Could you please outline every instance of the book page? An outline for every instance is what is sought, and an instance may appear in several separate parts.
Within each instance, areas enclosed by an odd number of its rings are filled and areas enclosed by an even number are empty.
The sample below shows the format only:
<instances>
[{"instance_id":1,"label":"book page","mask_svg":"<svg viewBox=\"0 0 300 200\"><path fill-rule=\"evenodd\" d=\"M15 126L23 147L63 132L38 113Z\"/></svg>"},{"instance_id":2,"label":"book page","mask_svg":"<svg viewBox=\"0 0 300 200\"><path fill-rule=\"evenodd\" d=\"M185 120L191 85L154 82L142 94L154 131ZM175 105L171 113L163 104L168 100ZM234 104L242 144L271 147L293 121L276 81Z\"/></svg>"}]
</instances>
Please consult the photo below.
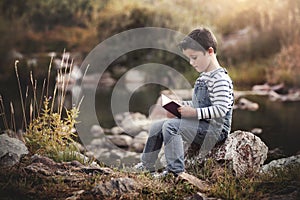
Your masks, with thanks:
<instances>
[{"instance_id":1,"label":"book page","mask_svg":"<svg viewBox=\"0 0 300 200\"><path fill-rule=\"evenodd\" d=\"M161 94L162 106L163 106L171 102L173 102L179 105L180 106L182 106L179 102L171 99L165 95L163 94Z\"/></svg>"}]
</instances>

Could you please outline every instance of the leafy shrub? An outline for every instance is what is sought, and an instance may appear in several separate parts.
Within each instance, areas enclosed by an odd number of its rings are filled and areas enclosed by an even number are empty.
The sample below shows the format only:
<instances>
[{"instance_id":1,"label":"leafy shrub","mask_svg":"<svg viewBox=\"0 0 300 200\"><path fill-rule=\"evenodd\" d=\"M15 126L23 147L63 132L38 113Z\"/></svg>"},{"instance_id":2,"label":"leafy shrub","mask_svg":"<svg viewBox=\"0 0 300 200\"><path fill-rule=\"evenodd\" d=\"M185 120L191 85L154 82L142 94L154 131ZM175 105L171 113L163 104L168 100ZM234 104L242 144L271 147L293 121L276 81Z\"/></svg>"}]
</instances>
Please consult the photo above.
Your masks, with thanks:
<instances>
[{"instance_id":1,"label":"leafy shrub","mask_svg":"<svg viewBox=\"0 0 300 200\"><path fill-rule=\"evenodd\" d=\"M142 5L136 2L130 2L120 5L115 5L119 2L113 2L110 4L99 14L98 19L99 22L97 28L98 32L98 36L101 41L115 34L131 29L143 27L154 27L177 28L173 20L173 17L171 13L163 10L158 10L153 7L147 6Z\"/></svg>"},{"instance_id":2,"label":"leafy shrub","mask_svg":"<svg viewBox=\"0 0 300 200\"><path fill-rule=\"evenodd\" d=\"M26 131L25 137L27 145L31 151L39 154L46 155L52 158L58 158L61 152L78 151L78 150L74 144L74 139L78 136L73 133L73 129L76 123L77 123L75 119L77 118L79 112L77 108L73 108L70 110L66 110L67 117L65 119L61 119L61 117L58 113L52 112L49 106L50 101L47 97L44 101L44 107L40 115L30 123Z\"/></svg>"},{"instance_id":3,"label":"leafy shrub","mask_svg":"<svg viewBox=\"0 0 300 200\"><path fill-rule=\"evenodd\" d=\"M275 61L275 65L267 70L267 79L270 84L285 83L286 85L299 87L300 85L300 46L299 42L294 44L287 47L283 47L281 51L277 55Z\"/></svg>"},{"instance_id":4,"label":"leafy shrub","mask_svg":"<svg viewBox=\"0 0 300 200\"><path fill-rule=\"evenodd\" d=\"M300 25L300 21L298 17L298 12L300 8L300 3L292 0L276 2L275 4L273 0L267 0L263 2L255 0L253 1L244 1L238 4L231 10L225 10L223 14L214 20L218 31L223 35L225 39L232 37L236 39L241 36L241 39L236 42L224 51L221 53L222 57L229 59L233 64L261 58L267 58L279 52L282 47L293 44L300 35L300 30L293 28ZM249 30L244 33L243 34L244 30Z\"/></svg>"},{"instance_id":5,"label":"leafy shrub","mask_svg":"<svg viewBox=\"0 0 300 200\"><path fill-rule=\"evenodd\" d=\"M57 161L64 161L77 160L80 162L85 163L89 162L79 151L78 146L76 143L77 135L74 127L77 122L76 119L79 113L79 109L81 102L79 102L78 106L73 106L72 108L63 110L66 97L67 89L70 79L70 74L65 74L68 70L72 71L74 65L66 63L70 57L63 53L62 66L65 66L65 70L60 69L56 75L62 81L61 86L56 85L53 92L49 91L50 85L51 67L52 63L51 61L48 70L48 77L44 79L43 87L41 88L37 87L37 80L34 79L31 71L30 78L31 86L27 86L25 96L23 97L21 82L18 69L18 61L15 62L15 70L19 88L20 102L22 109L23 124L25 129L24 139L31 153L35 154L35 153L47 156ZM15 122L13 107L12 105L11 120ZM0 97L1 107L1 111L4 111L1 98ZM5 116L6 113L1 113L4 117L4 121L8 121ZM15 124L12 124L13 131L16 131Z\"/></svg>"}]
</instances>

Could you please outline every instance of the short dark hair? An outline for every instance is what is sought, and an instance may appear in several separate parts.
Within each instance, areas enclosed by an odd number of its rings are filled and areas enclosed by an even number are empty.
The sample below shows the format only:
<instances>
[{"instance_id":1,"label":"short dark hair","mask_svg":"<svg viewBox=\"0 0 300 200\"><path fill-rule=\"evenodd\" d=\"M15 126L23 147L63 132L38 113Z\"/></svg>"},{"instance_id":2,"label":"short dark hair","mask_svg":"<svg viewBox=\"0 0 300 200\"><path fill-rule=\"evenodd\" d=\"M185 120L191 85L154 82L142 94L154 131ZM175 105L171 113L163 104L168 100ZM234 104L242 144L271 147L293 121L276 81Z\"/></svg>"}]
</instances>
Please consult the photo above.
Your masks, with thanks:
<instances>
[{"instance_id":1,"label":"short dark hair","mask_svg":"<svg viewBox=\"0 0 300 200\"><path fill-rule=\"evenodd\" d=\"M218 52L217 51L217 41L213 33L207 28L202 27L194 30L185 37L178 45L178 47L182 50L189 49L187 48L192 49L198 51L200 51L199 50L204 52L207 51L211 46L214 50L214 53Z\"/></svg>"}]
</instances>

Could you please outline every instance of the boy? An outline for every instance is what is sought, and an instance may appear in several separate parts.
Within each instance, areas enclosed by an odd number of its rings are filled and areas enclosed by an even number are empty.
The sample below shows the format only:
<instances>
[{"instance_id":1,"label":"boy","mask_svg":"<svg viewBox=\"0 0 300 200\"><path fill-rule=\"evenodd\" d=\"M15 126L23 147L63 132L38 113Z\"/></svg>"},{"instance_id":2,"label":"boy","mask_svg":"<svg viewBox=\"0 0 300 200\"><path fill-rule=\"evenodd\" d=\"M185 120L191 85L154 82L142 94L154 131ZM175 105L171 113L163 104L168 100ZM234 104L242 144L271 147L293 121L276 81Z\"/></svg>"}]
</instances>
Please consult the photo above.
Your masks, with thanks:
<instances>
[{"instance_id":1,"label":"boy","mask_svg":"<svg viewBox=\"0 0 300 200\"><path fill-rule=\"evenodd\" d=\"M158 174L159 177L171 172L176 176L185 171L184 158L184 150L183 141L199 145L199 150L208 152L217 143L225 140L230 131L231 125L233 105L233 87L232 82L225 69L221 67L216 57L217 45L216 39L212 32L204 27L194 30L179 43L179 47L183 53L188 58L190 63L200 74L199 78L195 81L193 97L191 101L182 101L183 106L179 107L178 110L181 114L182 118L169 118L154 123L149 130L149 135L141 158L141 162L134 167L142 170L146 169L151 172L155 172L155 163L158 157L158 155L163 143L167 164L166 169L160 174Z\"/></svg>"}]
</instances>

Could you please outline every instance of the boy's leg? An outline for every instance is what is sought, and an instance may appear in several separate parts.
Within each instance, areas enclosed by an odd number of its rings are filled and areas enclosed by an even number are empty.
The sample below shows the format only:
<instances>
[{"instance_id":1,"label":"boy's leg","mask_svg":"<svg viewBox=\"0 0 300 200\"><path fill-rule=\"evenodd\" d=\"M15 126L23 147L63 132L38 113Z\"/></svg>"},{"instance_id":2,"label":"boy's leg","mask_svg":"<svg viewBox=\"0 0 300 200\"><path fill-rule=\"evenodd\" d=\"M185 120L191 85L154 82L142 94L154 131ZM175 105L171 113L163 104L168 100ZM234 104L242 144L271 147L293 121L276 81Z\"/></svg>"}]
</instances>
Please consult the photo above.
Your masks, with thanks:
<instances>
[{"instance_id":1,"label":"boy's leg","mask_svg":"<svg viewBox=\"0 0 300 200\"><path fill-rule=\"evenodd\" d=\"M165 155L168 164L166 168L174 173L179 173L184 171L184 152L183 141L186 141L189 145L194 142L200 146L204 145L206 147L211 147L213 142L215 144L216 140L210 138L210 136L206 137L207 133L211 132L209 129L210 127L208 122L204 121L195 120L187 119L179 119L175 118L166 121L163 126L162 131L163 129L163 134L165 149Z\"/></svg>"},{"instance_id":2,"label":"boy's leg","mask_svg":"<svg viewBox=\"0 0 300 200\"><path fill-rule=\"evenodd\" d=\"M155 163L158 157L158 155L161 149L163 142L162 128L164 123L167 120L159 120L161 121L154 122L151 126L149 132L149 136L145 145L141 158L141 160L144 166L150 171L155 171Z\"/></svg>"}]
</instances>

